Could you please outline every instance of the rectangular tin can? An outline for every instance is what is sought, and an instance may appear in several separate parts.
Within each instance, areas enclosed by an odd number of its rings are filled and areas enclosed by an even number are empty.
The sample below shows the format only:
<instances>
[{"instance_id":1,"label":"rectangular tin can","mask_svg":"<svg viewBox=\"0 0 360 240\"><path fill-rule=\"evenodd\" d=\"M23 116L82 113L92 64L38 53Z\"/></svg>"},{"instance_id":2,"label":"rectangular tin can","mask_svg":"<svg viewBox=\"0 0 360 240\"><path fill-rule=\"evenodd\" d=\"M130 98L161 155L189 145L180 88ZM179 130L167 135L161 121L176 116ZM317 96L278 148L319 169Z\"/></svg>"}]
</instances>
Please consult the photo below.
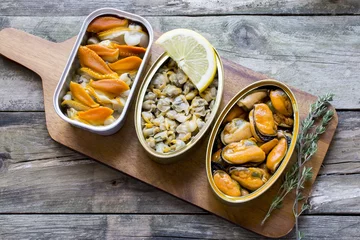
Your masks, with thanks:
<instances>
[{"instance_id":1,"label":"rectangular tin can","mask_svg":"<svg viewBox=\"0 0 360 240\"><path fill-rule=\"evenodd\" d=\"M161 153L157 152L153 149L148 146L143 135L141 122L142 102L146 93L146 91L151 81L156 73L158 69L162 67L170 57L167 53L163 53L155 62L151 67L146 76L141 86L137 97L134 117L136 133L139 141L149 157L156 162L163 164L167 164L175 162L185 158L190 154L192 149L195 149L195 146L199 145L206 136L206 132L211 129L212 124L216 118L222 99L224 87L224 70L222 62L220 57L216 50L214 49L216 56L217 69L218 85L216 98L212 113L209 119L204 126L191 141L187 143L185 147L176 151L172 153Z\"/></svg>"},{"instance_id":2,"label":"rectangular tin can","mask_svg":"<svg viewBox=\"0 0 360 240\"><path fill-rule=\"evenodd\" d=\"M253 200L268 190L282 174L289 163L295 150L296 142L298 136L300 124L298 104L294 94L286 85L276 80L270 79L265 79L253 83L243 89L232 98L220 114L213 127L208 143L206 153L206 170L208 181L214 194L221 200L226 203L233 205L239 204ZM293 109L293 117L294 121L293 128L292 139L286 154L278 168L266 183L258 189L251 193L250 194L238 197L229 196L220 191L216 186L213 177L211 164L214 144L221 128L222 123L231 109L236 105L238 101L251 92L260 88L268 88L266 87L272 88L274 87L279 88L284 91L289 98Z\"/></svg>"},{"instance_id":3,"label":"rectangular tin can","mask_svg":"<svg viewBox=\"0 0 360 240\"><path fill-rule=\"evenodd\" d=\"M53 102L56 113L65 121L76 127L101 135L111 135L118 131L124 124L139 81L146 69L146 66L150 57L151 46L152 46L154 35L153 30L150 24L147 20L140 16L113 8L101 8L89 14L84 21L81 28L67 62L59 82L54 93ZM130 92L120 116L115 121L115 122L107 126L96 126L88 125L78 121L68 118L61 110L61 101L63 96L65 95L69 88L69 84L75 71L80 66L77 57L78 48L86 42L87 35L86 31L89 24L96 18L102 16L107 16L109 15L116 16L121 18L125 18L143 25L146 29L149 35L149 41L147 49L132 85Z\"/></svg>"}]
</instances>

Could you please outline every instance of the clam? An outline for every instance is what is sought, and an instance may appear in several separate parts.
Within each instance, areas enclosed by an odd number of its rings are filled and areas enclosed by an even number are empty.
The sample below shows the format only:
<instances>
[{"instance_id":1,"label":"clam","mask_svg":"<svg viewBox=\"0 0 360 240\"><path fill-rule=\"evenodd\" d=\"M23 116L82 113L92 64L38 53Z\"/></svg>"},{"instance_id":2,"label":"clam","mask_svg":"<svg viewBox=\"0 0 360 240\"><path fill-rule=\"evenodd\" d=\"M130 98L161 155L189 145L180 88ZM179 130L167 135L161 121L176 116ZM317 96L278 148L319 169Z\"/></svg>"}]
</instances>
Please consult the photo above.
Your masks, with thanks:
<instances>
[{"instance_id":1,"label":"clam","mask_svg":"<svg viewBox=\"0 0 360 240\"><path fill-rule=\"evenodd\" d=\"M143 102L143 106L142 107L144 110L151 111L155 110L157 107L154 100L147 100Z\"/></svg>"},{"instance_id":2,"label":"clam","mask_svg":"<svg viewBox=\"0 0 360 240\"><path fill-rule=\"evenodd\" d=\"M208 102L209 102L215 99L217 94L217 92L216 87L208 87L208 88L204 90L204 91L200 93L200 96Z\"/></svg>"},{"instance_id":3,"label":"clam","mask_svg":"<svg viewBox=\"0 0 360 240\"><path fill-rule=\"evenodd\" d=\"M249 111L253 108L254 104L258 103L264 99L268 95L267 90L263 89L259 89L261 90L256 90L251 93L240 100L237 103L239 107L243 107L244 109Z\"/></svg>"},{"instance_id":4,"label":"clam","mask_svg":"<svg viewBox=\"0 0 360 240\"><path fill-rule=\"evenodd\" d=\"M290 100L286 93L283 91L279 89L275 89L277 90L271 90L269 95L272 105L278 113L279 113L287 117L291 117L293 113L292 105Z\"/></svg>"},{"instance_id":5,"label":"clam","mask_svg":"<svg viewBox=\"0 0 360 240\"><path fill-rule=\"evenodd\" d=\"M106 16L104 17L99 17L93 20L88 26L87 31L90 32L99 33L97 32L103 31L114 28L119 27L127 27L128 25L128 20L126 19L121 19L117 17Z\"/></svg>"},{"instance_id":6,"label":"clam","mask_svg":"<svg viewBox=\"0 0 360 240\"><path fill-rule=\"evenodd\" d=\"M153 136L159 132L160 130L160 128L158 127L154 127L156 126L149 128L144 128L143 131L144 136L147 138L151 136Z\"/></svg>"},{"instance_id":7,"label":"clam","mask_svg":"<svg viewBox=\"0 0 360 240\"><path fill-rule=\"evenodd\" d=\"M246 163L251 162L259 163L264 161L265 159L265 154L263 150L259 147L258 147L254 141L250 140L242 140L239 142L234 142L227 145L223 148L222 153L222 159L226 162L230 164L242 164Z\"/></svg>"},{"instance_id":8,"label":"clam","mask_svg":"<svg viewBox=\"0 0 360 240\"><path fill-rule=\"evenodd\" d=\"M137 71L139 68L142 62L142 59L136 56L131 56L124 58L117 61L113 63L110 63L108 64L111 69L117 73L120 74Z\"/></svg>"},{"instance_id":9,"label":"clam","mask_svg":"<svg viewBox=\"0 0 360 240\"><path fill-rule=\"evenodd\" d=\"M266 165L269 170L273 173L275 172L277 168L280 164L282 160L285 156L287 151L288 145L286 138L281 138L278 143L270 152L267 157L266 161Z\"/></svg>"},{"instance_id":10,"label":"clam","mask_svg":"<svg viewBox=\"0 0 360 240\"><path fill-rule=\"evenodd\" d=\"M166 75L161 73L157 73L152 80L150 86L151 89L158 89L162 90L166 85L169 81Z\"/></svg>"},{"instance_id":11,"label":"clam","mask_svg":"<svg viewBox=\"0 0 360 240\"><path fill-rule=\"evenodd\" d=\"M176 97L172 103L172 106L175 111L180 112L184 111L186 113L184 114L189 114L189 104L184 95L180 95Z\"/></svg>"},{"instance_id":12,"label":"clam","mask_svg":"<svg viewBox=\"0 0 360 240\"><path fill-rule=\"evenodd\" d=\"M255 191L256 190L266 183L270 177L270 174L268 173L264 170L260 168L255 168L249 167L251 168L241 167L230 167L229 169L229 173L232 179L233 179L240 183L241 186L251 191Z\"/></svg>"},{"instance_id":13,"label":"clam","mask_svg":"<svg viewBox=\"0 0 360 240\"><path fill-rule=\"evenodd\" d=\"M125 91L129 90L130 89L129 87L124 81L115 79L104 79L96 81L90 80L90 86L94 88L102 91L111 93L117 95L119 95Z\"/></svg>"},{"instance_id":14,"label":"clam","mask_svg":"<svg viewBox=\"0 0 360 240\"><path fill-rule=\"evenodd\" d=\"M249 116L251 131L253 135L257 141L262 142L268 141L276 137L277 133L277 127L274 120L273 114L269 107L266 104L262 103L260 104L256 104L254 105L254 109L250 111Z\"/></svg>"},{"instance_id":15,"label":"clam","mask_svg":"<svg viewBox=\"0 0 360 240\"><path fill-rule=\"evenodd\" d=\"M100 56L98 55L92 50L84 46L80 46L78 52L78 54L80 62L81 67L89 68L95 72L101 74L112 74L114 73Z\"/></svg>"},{"instance_id":16,"label":"clam","mask_svg":"<svg viewBox=\"0 0 360 240\"><path fill-rule=\"evenodd\" d=\"M78 111L85 111L90 109L91 108L77 101L71 100L64 100L61 104L62 106L66 106L70 108L73 108Z\"/></svg>"},{"instance_id":17,"label":"clam","mask_svg":"<svg viewBox=\"0 0 360 240\"><path fill-rule=\"evenodd\" d=\"M182 89L177 87L173 85L168 85L163 89L163 93L167 96L172 98L177 96L181 94L182 93Z\"/></svg>"},{"instance_id":18,"label":"clam","mask_svg":"<svg viewBox=\"0 0 360 240\"><path fill-rule=\"evenodd\" d=\"M141 57L145 54L146 50L146 48L142 47L131 46L127 45L121 45L116 43L112 43L111 46L113 48L117 49L119 52L119 56L122 57L136 56Z\"/></svg>"},{"instance_id":19,"label":"clam","mask_svg":"<svg viewBox=\"0 0 360 240\"><path fill-rule=\"evenodd\" d=\"M92 50L102 58L106 61L110 62L114 62L118 60L119 54L119 50L117 49L108 48L108 47L98 44L90 44L92 45L87 45L86 47Z\"/></svg>"},{"instance_id":20,"label":"clam","mask_svg":"<svg viewBox=\"0 0 360 240\"><path fill-rule=\"evenodd\" d=\"M162 142L158 142L157 144L156 142L155 149L156 151L160 153L166 153L171 151L171 148L166 144Z\"/></svg>"},{"instance_id":21,"label":"clam","mask_svg":"<svg viewBox=\"0 0 360 240\"><path fill-rule=\"evenodd\" d=\"M156 94L152 93L154 92L149 91L149 93L148 91L144 97L144 100L155 100L156 98Z\"/></svg>"},{"instance_id":22,"label":"clam","mask_svg":"<svg viewBox=\"0 0 360 240\"><path fill-rule=\"evenodd\" d=\"M221 170L216 170L213 176L215 184L219 190L225 194L230 196L237 197L241 196L241 188L238 182L231 178L226 172Z\"/></svg>"},{"instance_id":23,"label":"clam","mask_svg":"<svg viewBox=\"0 0 360 240\"><path fill-rule=\"evenodd\" d=\"M240 118L236 118L231 121L232 122L227 123L224 129L221 133L221 139L224 145L234 142L237 142L241 140L248 139L253 136L252 135L250 128L250 123Z\"/></svg>"},{"instance_id":24,"label":"clam","mask_svg":"<svg viewBox=\"0 0 360 240\"><path fill-rule=\"evenodd\" d=\"M98 107L99 106L91 97L80 84L70 81L70 90L72 95L75 100L83 104L92 108Z\"/></svg>"},{"instance_id":25,"label":"clam","mask_svg":"<svg viewBox=\"0 0 360 240\"><path fill-rule=\"evenodd\" d=\"M180 133L184 133L185 134L194 132L197 128L197 124L196 122L197 118L194 114L192 118L190 121L185 121L187 122L182 123L176 128L176 132Z\"/></svg>"},{"instance_id":26,"label":"clam","mask_svg":"<svg viewBox=\"0 0 360 240\"><path fill-rule=\"evenodd\" d=\"M171 143L172 145L169 147L174 151L176 151L186 146L185 142L181 140L175 139L176 140L172 140Z\"/></svg>"},{"instance_id":27,"label":"clam","mask_svg":"<svg viewBox=\"0 0 360 240\"><path fill-rule=\"evenodd\" d=\"M104 123L107 119L107 118L111 117L112 113L115 112L111 109L106 107L98 107L96 108L90 109L86 111L80 112L79 111L77 115L80 120L81 120L93 125L104 125Z\"/></svg>"},{"instance_id":28,"label":"clam","mask_svg":"<svg viewBox=\"0 0 360 240\"><path fill-rule=\"evenodd\" d=\"M172 107L170 107L172 100L171 98L165 97L167 98L162 98L158 100L157 107L161 112L167 112Z\"/></svg>"},{"instance_id":29,"label":"clam","mask_svg":"<svg viewBox=\"0 0 360 240\"><path fill-rule=\"evenodd\" d=\"M83 67L79 69L79 72L81 75L82 76L89 79L118 79L119 77L117 73L115 72L113 72L109 74L101 74L91 69L86 67Z\"/></svg>"}]
</instances>

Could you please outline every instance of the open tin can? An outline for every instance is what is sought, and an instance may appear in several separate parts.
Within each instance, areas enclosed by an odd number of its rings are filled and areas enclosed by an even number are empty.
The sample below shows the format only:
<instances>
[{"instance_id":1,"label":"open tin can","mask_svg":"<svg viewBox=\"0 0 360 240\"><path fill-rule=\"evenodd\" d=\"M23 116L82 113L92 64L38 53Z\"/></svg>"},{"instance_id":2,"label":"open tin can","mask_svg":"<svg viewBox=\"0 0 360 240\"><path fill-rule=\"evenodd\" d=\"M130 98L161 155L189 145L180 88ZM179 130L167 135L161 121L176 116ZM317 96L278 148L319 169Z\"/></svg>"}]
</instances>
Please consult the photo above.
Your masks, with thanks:
<instances>
[{"instance_id":1,"label":"open tin can","mask_svg":"<svg viewBox=\"0 0 360 240\"><path fill-rule=\"evenodd\" d=\"M241 90L238 94L235 95L225 107L216 121L212 130L207 147L206 156L206 170L208 181L214 194L226 203L234 204L246 202L256 198L269 189L281 175L288 164L294 152L298 135L300 122L299 117L298 104L292 91L284 84L278 81L270 79L266 79L254 83ZM246 195L236 196L231 196L222 192L215 183L214 176L215 169L213 169L214 163L214 158L213 154L218 151L221 151L220 159L221 158L225 147L219 147L217 146L224 144L219 142L220 135L224 128L225 124L224 119L228 120L227 116L232 109L237 106L238 101L256 91L263 89L280 89L287 95L290 100L293 112L291 116L293 120L291 143L288 139L287 151L284 156L272 176L270 176L264 184ZM228 170L225 170L230 172L231 166L243 166L241 165L227 165L226 162L222 162L227 166L223 168ZM236 181L231 177L229 177L230 181ZM244 188L242 184L240 188Z\"/></svg>"},{"instance_id":2,"label":"open tin can","mask_svg":"<svg viewBox=\"0 0 360 240\"><path fill-rule=\"evenodd\" d=\"M147 20L140 16L113 8L102 8L97 10L96 10L87 16L83 23L67 62L59 82L54 93L53 102L56 113L65 121L72 125L100 135L108 135L113 134L121 128L125 122L127 114L140 78L141 78L150 57L150 52L153 41L154 34L151 25ZM80 65L77 55L80 45L86 44L89 34L87 33L87 29L90 23L96 18L101 16L113 16L121 18L125 18L144 27L148 35L149 40L147 48L137 73L134 79L128 96L121 113L115 121L109 125L105 126L95 126L83 123L79 121L73 120L66 116L62 110L61 103L63 97L69 89L69 84Z\"/></svg>"},{"instance_id":3,"label":"open tin can","mask_svg":"<svg viewBox=\"0 0 360 240\"><path fill-rule=\"evenodd\" d=\"M170 56L166 53L163 53L156 61L152 66L148 72L140 88L136 103L135 111L135 115L134 119L137 136L142 146L151 159L159 163L166 164L174 162L183 158L189 153L205 134L212 124L216 116L219 109L222 98L224 86L224 71L222 63L220 57L214 48L216 54L217 72L217 77L218 81L217 88L216 98L215 98L211 113L208 119L203 126L185 146L180 149L170 153L162 153L156 151L148 145L145 138L143 133L142 112L143 102L149 86L155 75L160 68L170 60Z\"/></svg>"}]
</instances>

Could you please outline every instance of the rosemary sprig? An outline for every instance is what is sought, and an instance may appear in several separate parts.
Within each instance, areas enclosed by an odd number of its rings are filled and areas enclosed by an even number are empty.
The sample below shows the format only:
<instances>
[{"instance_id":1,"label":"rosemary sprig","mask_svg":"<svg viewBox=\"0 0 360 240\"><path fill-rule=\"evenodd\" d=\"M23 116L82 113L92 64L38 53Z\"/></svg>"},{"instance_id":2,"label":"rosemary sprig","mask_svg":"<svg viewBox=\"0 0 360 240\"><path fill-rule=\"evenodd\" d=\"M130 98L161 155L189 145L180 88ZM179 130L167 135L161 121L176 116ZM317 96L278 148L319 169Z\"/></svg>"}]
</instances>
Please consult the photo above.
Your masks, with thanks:
<instances>
[{"instance_id":1,"label":"rosemary sprig","mask_svg":"<svg viewBox=\"0 0 360 240\"><path fill-rule=\"evenodd\" d=\"M307 204L302 205L300 212L298 212L298 202L305 198L301 193L302 190L306 181L312 178L312 168L304 166L317 151L317 143L321 134L325 133L326 127L333 117L333 111L328 109L329 102L333 99L334 94L326 94L326 95L319 97L315 103L311 104L309 113L306 118L302 121L296 145L298 153L297 164L294 164L291 168L285 175L284 180L276 196L273 200L266 215L261 223L263 225L270 216L273 210L281 208L285 196L295 189L296 189L296 197L293 208L296 224L296 228L297 238L300 239L301 235L298 229L298 216L304 211L311 207ZM316 122L320 120L320 124Z\"/></svg>"}]
</instances>

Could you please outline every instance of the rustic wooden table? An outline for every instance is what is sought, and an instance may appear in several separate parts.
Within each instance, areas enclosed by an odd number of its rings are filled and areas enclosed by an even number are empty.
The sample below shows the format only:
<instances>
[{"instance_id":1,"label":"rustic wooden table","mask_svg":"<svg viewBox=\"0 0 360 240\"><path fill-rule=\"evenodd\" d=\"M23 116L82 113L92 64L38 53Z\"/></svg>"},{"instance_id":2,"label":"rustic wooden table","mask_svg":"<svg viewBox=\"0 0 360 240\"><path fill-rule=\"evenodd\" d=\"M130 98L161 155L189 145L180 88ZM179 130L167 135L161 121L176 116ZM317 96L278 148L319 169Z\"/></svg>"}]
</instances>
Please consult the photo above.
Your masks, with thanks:
<instances>
[{"instance_id":1,"label":"rustic wooden table","mask_svg":"<svg viewBox=\"0 0 360 240\"><path fill-rule=\"evenodd\" d=\"M149 1L74 1L66 0L61 3L41 0L2 0L0 4L0 29L8 27L17 28L55 42L60 42L76 35L85 16L93 10L104 6L117 8L145 16L157 31L166 31L174 28L183 27L194 29L209 39L222 56L242 65L315 95L331 92L336 94L333 104L337 109L339 117L339 126L309 201L313 208L300 218L300 226L307 239L350 239L360 237L360 180L360 93L360 3L356 0L336 0L272 1L268 0L224 1ZM45 124L41 80L35 73L1 56L0 58L0 239L39 238L91 238L95 239L144 238L191 238L258 239L262 237L257 235L99 163L56 143L49 137ZM293 232L284 238L295 238Z\"/></svg>"}]
</instances>

